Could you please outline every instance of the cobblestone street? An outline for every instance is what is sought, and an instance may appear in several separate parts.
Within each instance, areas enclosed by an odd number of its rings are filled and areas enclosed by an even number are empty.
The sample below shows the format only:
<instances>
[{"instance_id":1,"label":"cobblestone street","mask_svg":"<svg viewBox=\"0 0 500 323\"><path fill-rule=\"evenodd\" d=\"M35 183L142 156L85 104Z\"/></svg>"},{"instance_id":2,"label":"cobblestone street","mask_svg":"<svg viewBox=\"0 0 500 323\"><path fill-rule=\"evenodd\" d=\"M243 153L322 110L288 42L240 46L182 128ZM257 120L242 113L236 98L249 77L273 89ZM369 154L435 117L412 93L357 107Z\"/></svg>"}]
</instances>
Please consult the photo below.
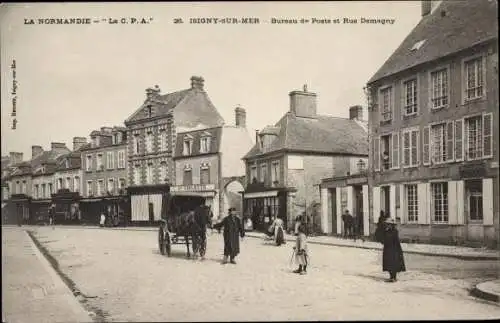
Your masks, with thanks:
<instances>
[{"instance_id":1,"label":"cobblestone street","mask_svg":"<svg viewBox=\"0 0 500 323\"><path fill-rule=\"evenodd\" d=\"M157 249L157 232L100 229L48 228L32 228L34 234L59 263L61 269L76 285L87 299L88 305L102 310L107 321L148 321L311 320L488 319L500 317L500 307L476 299L468 295L468 289L479 279L496 278L498 271L498 261L476 261L468 265L463 261L419 255L406 255L408 272L401 274L398 284L384 283L387 274L381 272L381 251L316 245L310 245L311 263L308 274L303 276L291 273L290 260L292 243L277 247L259 239L247 237L241 243L242 252L237 260L237 265L221 265L222 236L217 234L209 235L207 256L204 261L186 259L186 245L173 245L171 257L161 256ZM457 267L450 271L450 263Z\"/></svg>"}]
</instances>

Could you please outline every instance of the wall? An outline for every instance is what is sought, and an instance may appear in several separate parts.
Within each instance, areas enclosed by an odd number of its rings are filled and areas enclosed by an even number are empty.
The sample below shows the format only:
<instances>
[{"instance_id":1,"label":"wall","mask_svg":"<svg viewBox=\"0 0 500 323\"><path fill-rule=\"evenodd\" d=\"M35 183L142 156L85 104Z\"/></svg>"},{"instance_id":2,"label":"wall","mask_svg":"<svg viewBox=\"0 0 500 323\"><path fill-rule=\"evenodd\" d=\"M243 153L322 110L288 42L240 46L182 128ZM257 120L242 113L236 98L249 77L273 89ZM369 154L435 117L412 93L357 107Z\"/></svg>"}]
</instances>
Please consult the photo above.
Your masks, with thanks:
<instances>
[{"instance_id":1,"label":"wall","mask_svg":"<svg viewBox=\"0 0 500 323\"><path fill-rule=\"evenodd\" d=\"M50 199L52 193L55 193L55 180L53 174L49 174L51 175L44 175L32 177L32 191L34 195L34 189L35 185L39 185L39 189L40 195L37 199ZM45 184L45 196L42 196L42 184ZM49 183L52 184L52 192L49 192Z\"/></svg>"},{"instance_id":2,"label":"wall","mask_svg":"<svg viewBox=\"0 0 500 323\"><path fill-rule=\"evenodd\" d=\"M221 178L219 176L219 172L218 155L212 154L213 155L208 155L184 158L175 160L175 185L184 185L183 180L184 172L184 168L187 164L191 164L192 174L192 184L200 184L200 167L202 163L208 162L210 165L210 183L216 185L216 188L219 188Z\"/></svg>"},{"instance_id":3,"label":"wall","mask_svg":"<svg viewBox=\"0 0 500 323\"><path fill-rule=\"evenodd\" d=\"M108 178L114 178L116 187L118 186L120 178L125 180L125 186L128 186L128 179L126 165L127 167L127 147L124 143L123 145L117 145L84 151L82 153L82 175L83 177L81 195L88 198L87 189L87 181L92 181L92 191L96 192L98 180L104 180L105 185L107 185ZM107 152L112 151L114 152L114 169L107 169ZM103 170L95 170L96 162L96 157L98 153L102 153L103 157L103 165L105 166ZM125 151L125 168L118 168L118 151ZM93 167L91 171L86 171L87 155L92 155L92 159Z\"/></svg>"},{"instance_id":4,"label":"wall","mask_svg":"<svg viewBox=\"0 0 500 323\"><path fill-rule=\"evenodd\" d=\"M220 151L221 155L221 177L244 176L245 174L245 163L241 158L251 149L253 145L250 134L246 128L225 126L222 131Z\"/></svg>"},{"instance_id":5,"label":"wall","mask_svg":"<svg viewBox=\"0 0 500 323\"><path fill-rule=\"evenodd\" d=\"M73 185L73 189L69 190L73 192L79 191L77 192L82 192L82 170L80 169L73 169L69 170L63 170L57 171L54 175L54 190L57 194L57 190L62 188L57 188L57 182L61 177L63 180L63 188L65 188L65 186L66 178L70 177L72 181L71 185ZM74 185L74 180L75 176L80 178L80 183L77 191L75 188Z\"/></svg>"}]
</instances>

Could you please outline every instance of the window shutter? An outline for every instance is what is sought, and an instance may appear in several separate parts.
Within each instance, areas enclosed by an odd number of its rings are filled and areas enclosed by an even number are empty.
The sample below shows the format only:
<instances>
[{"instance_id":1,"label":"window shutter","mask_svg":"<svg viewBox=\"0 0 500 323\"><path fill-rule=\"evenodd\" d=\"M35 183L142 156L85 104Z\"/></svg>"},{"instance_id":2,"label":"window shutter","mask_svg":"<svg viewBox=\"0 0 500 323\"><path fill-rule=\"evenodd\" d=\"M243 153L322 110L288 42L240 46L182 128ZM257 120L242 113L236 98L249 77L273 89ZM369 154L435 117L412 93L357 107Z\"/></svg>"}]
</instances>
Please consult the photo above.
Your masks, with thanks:
<instances>
[{"instance_id":1,"label":"window shutter","mask_svg":"<svg viewBox=\"0 0 500 323\"><path fill-rule=\"evenodd\" d=\"M461 224L462 226L465 222L464 205L465 198L464 191L464 181L462 180L456 182L457 202L457 224Z\"/></svg>"},{"instance_id":2,"label":"window shutter","mask_svg":"<svg viewBox=\"0 0 500 323\"><path fill-rule=\"evenodd\" d=\"M400 133L396 132L392 134L392 168L399 168L399 134Z\"/></svg>"},{"instance_id":3,"label":"window shutter","mask_svg":"<svg viewBox=\"0 0 500 323\"><path fill-rule=\"evenodd\" d=\"M423 128L423 141L422 139L423 144L423 148L422 157L423 165L429 165L430 163L430 128L431 127L427 126Z\"/></svg>"},{"instance_id":4,"label":"window shutter","mask_svg":"<svg viewBox=\"0 0 500 323\"><path fill-rule=\"evenodd\" d=\"M454 159L454 127L453 122L448 122L446 126L447 144L446 146L447 162L452 162Z\"/></svg>"},{"instance_id":5,"label":"window shutter","mask_svg":"<svg viewBox=\"0 0 500 323\"><path fill-rule=\"evenodd\" d=\"M411 165L414 166L418 166L419 162L419 151L418 147L419 143L419 131L417 130L411 132Z\"/></svg>"},{"instance_id":6,"label":"window shutter","mask_svg":"<svg viewBox=\"0 0 500 323\"><path fill-rule=\"evenodd\" d=\"M380 136L379 138L378 136L373 139L374 150L373 148L373 157L374 169L375 171L379 171L380 169Z\"/></svg>"},{"instance_id":7,"label":"window shutter","mask_svg":"<svg viewBox=\"0 0 500 323\"><path fill-rule=\"evenodd\" d=\"M455 160L458 161L463 161L464 157L463 142L464 133L463 128L463 119L461 119L455 121Z\"/></svg>"},{"instance_id":8,"label":"window shutter","mask_svg":"<svg viewBox=\"0 0 500 323\"><path fill-rule=\"evenodd\" d=\"M409 166L410 160L411 145L410 138L410 132L403 132L403 137L402 141L403 141L402 145L403 147L402 166L406 167Z\"/></svg>"},{"instance_id":9,"label":"window shutter","mask_svg":"<svg viewBox=\"0 0 500 323\"><path fill-rule=\"evenodd\" d=\"M380 187L373 187L373 219L374 223L377 223L379 219L380 213Z\"/></svg>"},{"instance_id":10,"label":"window shutter","mask_svg":"<svg viewBox=\"0 0 500 323\"><path fill-rule=\"evenodd\" d=\"M458 223L457 220L457 197L458 199L457 192L457 182L455 181L449 181L448 184L448 218L449 224L453 225Z\"/></svg>"},{"instance_id":11,"label":"window shutter","mask_svg":"<svg viewBox=\"0 0 500 323\"><path fill-rule=\"evenodd\" d=\"M488 113L483 115L483 157L487 158L493 156L493 143L492 136L493 120L492 113Z\"/></svg>"},{"instance_id":12,"label":"window shutter","mask_svg":"<svg viewBox=\"0 0 500 323\"><path fill-rule=\"evenodd\" d=\"M404 203L405 199L405 185L402 184L398 187L400 187L400 192L399 196L400 202L400 212L401 224L403 224L407 223L407 210L406 203Z\"/></svg>"},{"instance_id":13,"label":"window shutter","mask_svg":"<svg viewBox=\"0 0 500 323\"><path fill-rule=\"evenodd\" d=\"M391 214L390 215L391 218L396 219L396 192L397 186L395 185L390 185L390 209L389 209Z\"/></svg>"},{"instance_id":14,"label":"window shutter","mask_svg":"<svg viewBox=\"0 0 500 323\"><path fill-rule=\"evenodd\" d=\"M428 214L430 209L429 206L428 196L427 192L428 188L428 184L426 183L422 183L417 185L418 210L418 224L429 224L428 220L429 218Z\"/></svg>"},{"instance_id":15,"label":"window shutter","mask_svg":"<svg viewBox=\"0 0 500 323\"><path fill-rule=\"evenodd\" d=\"M336 190L336 205L337 215L336 220L337 218L336 225L336 233L338 234L342 234L342 222L341 218L342 212L342 207L341 190L343 190L339 187L337 187Z\"/></svg>"},{"instance_id":16,"label":"window shutter","mask_svg":"<svg viewBox=\"0 0 500 323\"><path fill-rule=\"evenodd\" d=\"M483 192L482 200L483 204L483 224L486 225L492 225L494 224L493 217L494 216L493 209L493 198L494 200L493 191L493 180L490 178L486 178L482 180L483 188L482 186Z\"/></svg>"},{"instance_id":17,"label":"window shutter","mask_svg":"<svg viewBox=\"0 0 500 323\"><path fill-rule=\"evenodd\" d=\"M369 236L370 231L369 222L369 209L370 211L369 204L369 189L368 185L363 185L362 187L363 199L362 198L363 206L363 232L364 236Z\"/></svg>"}]
</instances>

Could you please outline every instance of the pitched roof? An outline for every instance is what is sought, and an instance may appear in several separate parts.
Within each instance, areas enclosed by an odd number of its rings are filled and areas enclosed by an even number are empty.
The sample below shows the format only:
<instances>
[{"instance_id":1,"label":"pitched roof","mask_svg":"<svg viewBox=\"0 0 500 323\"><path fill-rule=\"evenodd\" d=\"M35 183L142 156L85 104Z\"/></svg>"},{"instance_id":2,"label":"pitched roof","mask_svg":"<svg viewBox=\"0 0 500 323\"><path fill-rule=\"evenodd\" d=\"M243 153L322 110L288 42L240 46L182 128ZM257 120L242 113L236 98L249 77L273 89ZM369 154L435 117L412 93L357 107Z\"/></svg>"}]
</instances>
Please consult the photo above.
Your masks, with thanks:
<instances>
[{"instance_id":1,"label":"pitched roof","mask_svg":"<svg viewBox=\"0 0 500 323\"><path fill-rule=\"evenodd\" d=\"M192 155L200 155L200 140L202 136L206 135L210 135L210 152L206 152L209 154L216 153L219 151L221 140L221 127L217 127L213 128L179 133L177 135L177 142L175 148L175 157L183 157L183 150L184 146L183 142L185 138L189 136L193 140L191 150L192 148Z\"/></svg>"},{"instance_id":2,"label":"pitched roof","mask_svg":"<svg viewBox=\"0 0 500 323\"><path fill-rule=\"evenodd\" d=\"M468 48L480 43L498 38L498 29L497 12L498 4L496 0L459 0L455 1L443 1L431 14L424 16L416 26L387 60L368 82L370 84L382 78L421 64L449 55ZM411 50L415 43L426 40L417 50Z\"/></svg>"},{"instance_id":3,"label":"pitched roof","mask_svg":"<svg viewBox=\"0 0 500 323\"><path fill-rule=\"evenodd\" d=\"M195 127L202 124L207 128L221 126L224 124L224 120L212 103L205 92L195 88L191 88L162 95L159 95L150 99L146 99L142 105L124 122L126 123L141 120L147 120L148 117L144 109L151 104L154 112L152 117L167 115L171 110L174 115L174 122L176 126Z\"/></svg>"},{"instance_id":4,"label":"pitched roof","mask_svg":"<svg viewBox=\"0 0 500 323\"><path fill-rule=\"evenodd\" d=\"M245 159L259 155L281 150L333 154L360 155L368 155L368 138L366 129L354 120L323 115L319 115L315 118L307 118L297 117L291 113L287 113L274 125L279 128L279 132L266 151L261 150L260 145L256 143L244 157Z\"/></svg>"}]
</instances>

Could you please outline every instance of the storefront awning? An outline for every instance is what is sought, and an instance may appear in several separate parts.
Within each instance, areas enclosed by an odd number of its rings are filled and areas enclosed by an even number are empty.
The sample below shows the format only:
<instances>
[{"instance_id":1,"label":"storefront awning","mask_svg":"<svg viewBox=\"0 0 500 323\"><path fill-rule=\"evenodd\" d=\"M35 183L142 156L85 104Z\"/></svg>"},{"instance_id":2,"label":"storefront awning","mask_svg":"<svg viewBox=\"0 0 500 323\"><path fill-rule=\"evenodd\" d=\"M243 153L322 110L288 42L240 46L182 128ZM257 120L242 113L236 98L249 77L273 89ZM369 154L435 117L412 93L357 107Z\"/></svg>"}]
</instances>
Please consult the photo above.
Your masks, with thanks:
<instances>
[{"instance_id":1,"label":"storefront awning","mask_svg":"<svg viewBox=\"0 0 500 323\"><path fill-rule=\"evenodd\" d=\"M252 198L271 197L273 197L277 196L279 191L275 190L271 191L257 192L248 193L244 193L244 197L245 199Z\"/></svg>"},{"instance_id":2,"label":"storefront awning","mask_svg":"<svg viewBox=\"0 0 500 323\"><path fill-rule=\"evenodd\" d=\"M47 199L43 200L32 200L31 203L36 204L46 204L51 203L51 200L50 199Z\"/></svg>"},{"instance_id":3,"label":"storefront awning","mask_svg":"<svg viewBox=\"0 0 500 323\"><path fill-rule=\"evenodd\" d=\"M216 193L215 191L172 191L169 193L173 196L188 196L207 197L214 197Z\"/></svg>"}]
</instances>

